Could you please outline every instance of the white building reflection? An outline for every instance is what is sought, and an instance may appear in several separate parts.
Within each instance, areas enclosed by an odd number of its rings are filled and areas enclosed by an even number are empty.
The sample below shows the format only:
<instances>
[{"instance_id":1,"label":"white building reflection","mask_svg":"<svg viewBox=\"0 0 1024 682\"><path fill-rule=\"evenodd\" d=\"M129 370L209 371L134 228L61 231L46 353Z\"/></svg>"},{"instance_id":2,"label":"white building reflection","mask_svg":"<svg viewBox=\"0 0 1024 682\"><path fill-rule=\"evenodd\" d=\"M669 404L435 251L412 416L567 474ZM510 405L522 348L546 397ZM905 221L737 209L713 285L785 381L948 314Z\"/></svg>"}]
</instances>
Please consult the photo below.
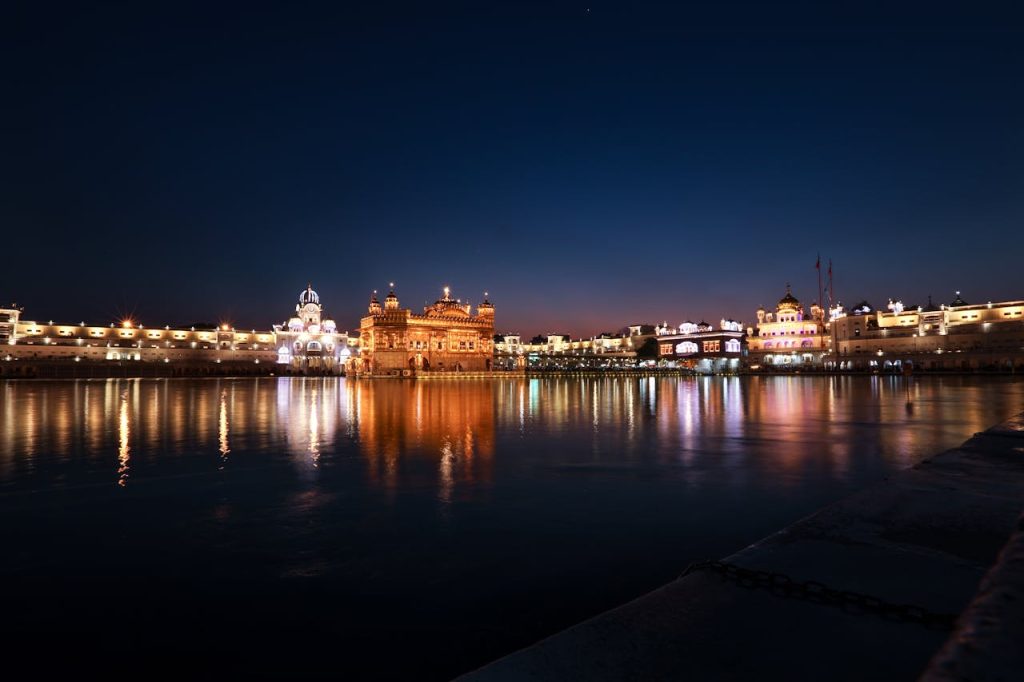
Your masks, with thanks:
<instances>
[{"instance_id":1,"label":"white building reflection","mask_svg":"<svg viewBox=\"0 0 1024 682\"><path fill-rule=\"evenodd\" d=\"M276 381L277 427L283 431L288 452L299 467L316 469L319 465L322 454L334 449L335 441L339 434L339 418L347 424L351 418L351 413L346 399L338 400L343 394L344 380L317 377L287 378L282 377ZM347 429L342 429L341 436L346 434Z\"/></svg>"}]
</instances>

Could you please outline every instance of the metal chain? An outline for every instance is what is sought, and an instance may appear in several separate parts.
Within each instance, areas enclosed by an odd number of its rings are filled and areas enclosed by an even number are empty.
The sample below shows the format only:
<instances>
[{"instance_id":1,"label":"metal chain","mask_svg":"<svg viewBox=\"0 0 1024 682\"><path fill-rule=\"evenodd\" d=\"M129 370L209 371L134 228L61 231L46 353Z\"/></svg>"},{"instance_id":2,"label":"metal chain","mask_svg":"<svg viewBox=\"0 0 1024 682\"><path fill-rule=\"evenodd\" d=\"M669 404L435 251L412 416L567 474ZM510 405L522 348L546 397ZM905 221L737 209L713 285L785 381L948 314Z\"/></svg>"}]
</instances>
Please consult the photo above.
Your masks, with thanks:
<instances>
[{"instance_id":1,"label":"metal chain","mask_svg":"<svg viewBox=\"0 0 1024 682\"><path fill-rule=\"evenodd\" d=\"M696 571L709 571L748 589L765 588L777 595L841 608L853 612L872 614L894 621L918 623L932 629L952 630L958 614L934 613L914 604L894 604L872 596L851 591L834 589L814 580L799 582L782 573L744 568L724 561L702 561L690 564L680 577L684 577Z\"/></svg>"}]
</instances>

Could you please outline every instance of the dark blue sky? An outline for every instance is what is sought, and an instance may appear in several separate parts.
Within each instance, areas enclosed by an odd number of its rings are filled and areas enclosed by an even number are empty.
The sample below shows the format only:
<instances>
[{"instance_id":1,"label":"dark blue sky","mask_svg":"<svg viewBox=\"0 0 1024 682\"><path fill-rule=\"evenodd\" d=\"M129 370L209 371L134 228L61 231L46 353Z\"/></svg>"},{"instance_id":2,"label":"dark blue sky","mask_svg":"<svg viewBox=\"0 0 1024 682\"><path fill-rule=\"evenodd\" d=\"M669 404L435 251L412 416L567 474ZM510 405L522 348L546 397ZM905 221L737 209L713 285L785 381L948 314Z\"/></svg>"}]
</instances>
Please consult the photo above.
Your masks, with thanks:
<instances>
[{"instance_id":1,"label":"dark blue sky","mask_svg":"<svg viewBox=\"0 0 1024 682\"><path fill-rule=\"evenodd\" d=\"M370 291L395 280L403 303L420 306L445 284L474 301L490 290L501 330L589 334L635 322L730 317L751 321L756 307L779 299L788 280L805 303L816 298L815 254L834 259L836 295L844 301L950 301L958 288L969 302L1024 297L1021 263L1024 199L1024 17L1014 3L731 3L372 3L373 11L330 4L129 3L91 7L37 3L3 11L3 66L0 300L18 300L32 319L108 321L127 310L149 324L228 319L241 325L265 327L286 317L309 279L341 327L355 328Z\"/></svg>"}]
</instances>

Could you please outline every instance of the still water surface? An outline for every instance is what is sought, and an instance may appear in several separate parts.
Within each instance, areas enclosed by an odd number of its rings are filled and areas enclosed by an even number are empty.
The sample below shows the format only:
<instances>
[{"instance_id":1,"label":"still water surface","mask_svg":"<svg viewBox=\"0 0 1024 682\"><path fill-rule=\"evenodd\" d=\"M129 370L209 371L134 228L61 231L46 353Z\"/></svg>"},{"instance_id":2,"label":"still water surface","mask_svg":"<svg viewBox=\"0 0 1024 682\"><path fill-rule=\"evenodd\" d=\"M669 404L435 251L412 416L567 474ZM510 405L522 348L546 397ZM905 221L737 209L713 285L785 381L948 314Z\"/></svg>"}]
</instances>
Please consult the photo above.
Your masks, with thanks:
<instances>
[{"instance_id":1,"label":"still water surface","mask_svg":"<svg viewBox=\"0 0 1024 682\"><path fill-rule=\"evenodd\" d=\"M43 670L245 676L265 675L445 679L667 582L692 560L726 555L829 503L1024 409L1024 382L1010 378L931 377L910 382L900 377L714 377L431 381L315 379L147 380L0 383L0 597L5 605L0 634L7 648L33 658Z\"/></svg>"}]
</instances>

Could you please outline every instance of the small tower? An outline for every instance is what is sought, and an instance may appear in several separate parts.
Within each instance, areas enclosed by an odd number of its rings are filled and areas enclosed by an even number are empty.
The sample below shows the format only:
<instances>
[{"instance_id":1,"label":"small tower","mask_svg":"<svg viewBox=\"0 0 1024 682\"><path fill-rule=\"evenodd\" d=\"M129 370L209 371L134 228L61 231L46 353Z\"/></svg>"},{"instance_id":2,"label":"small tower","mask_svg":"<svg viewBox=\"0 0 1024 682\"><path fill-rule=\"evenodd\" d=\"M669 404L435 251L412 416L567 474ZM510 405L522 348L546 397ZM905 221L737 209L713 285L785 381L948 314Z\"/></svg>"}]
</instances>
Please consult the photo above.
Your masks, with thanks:
<instances>
[{"instance_id":1,"label":"small tower","mask_svg":"<svg viewBox=\"0 0 1024 682\"><path fill-rule=\"evenodd\" d=\"M478 316L486 318L494 318L494 307L488 299L488 293L484 291L484 300L477 307Z\"/></svg>"},{"instance_id":2,"label":"small tower","mask_svg":"<svg viewBox=\"0 0 1024 682\"><path fill-rule=\"evenodd\" d=\"M766 312L765 308L762 306L756 310L757 319L759 324L763 324L765 321Z\"/></svg>"},{"instance_id":3,"label":"small tower","mask_svg":"<svg viewBox=\"0 0 1024 682\"><path fill-rule=\"evenodd\" d=\"M389 294L385 297L384 308L385 311L397 311L399 308L399 301L394 289L394 284L393 282L389 284L390 288Z\"/></svg>"},{"instance_id":4,"label":"small tower","mask_svg":"<svg viewBox=\"0 0 1024 682\"><path fill-rule=\"evenodd\" d=\"M383 312L380 302L377 298L376 289L372 295L370 301L368 309L370 315L381 315Z\"/></svg>"}]
</instances>

